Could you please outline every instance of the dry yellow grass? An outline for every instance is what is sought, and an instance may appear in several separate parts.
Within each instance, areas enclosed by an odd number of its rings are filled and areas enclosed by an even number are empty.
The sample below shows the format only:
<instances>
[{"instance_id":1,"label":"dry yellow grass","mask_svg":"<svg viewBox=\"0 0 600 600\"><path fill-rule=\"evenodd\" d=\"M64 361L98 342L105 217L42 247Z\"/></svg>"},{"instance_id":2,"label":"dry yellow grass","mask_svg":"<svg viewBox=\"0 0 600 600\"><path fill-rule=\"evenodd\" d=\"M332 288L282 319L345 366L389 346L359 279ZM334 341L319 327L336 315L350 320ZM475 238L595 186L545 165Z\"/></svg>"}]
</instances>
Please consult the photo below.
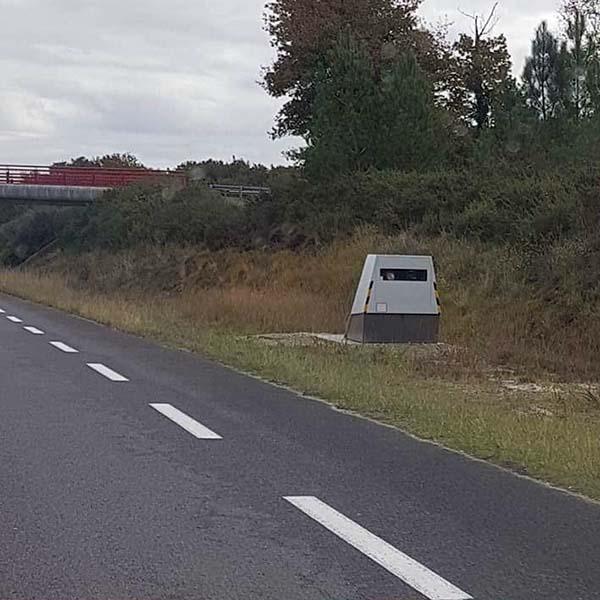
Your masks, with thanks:
<instances>
[{"instance_id":1,"label":"dry yellow grass","mask_svg":"<svg viewBox=\"0 0 600 600\"><path fill-rule=\"evenodd\" d=\"M57 257L31 271L0 271L0 289L94 319L128 331L196 351L328 399L335 404L392 423L425 437L600 498L600 403L595 388L582 388L569 382L597 377L598 367L593 358L595 327L560 328L560 314L525 296L517 261L504 251L471 246L443 239L421 242L410 237L382 238L368 233L339 243L319 253L305 254L282 253L210 254L191 248L149 249L116 255ZM368 252L430 252L437 256L445 307L444 339L465 348L445 356L423 361L410 352L394 349L337 347L323 344L307 347L270 346L244 334L279 331L341 331L364 255ZM544 384L540 391L506 388L503 378L537 380ZM499 368L504 364L514 369L508 374Z\"/></svg>"},{"instance_id":2,"label":"dry yellow grass","mask_svg":"<svg viewBox=\"0 0 600 600\"><path fill-rule=\"evenodd\" d=\"M112 294L137 299L141 293L181 298L187 316L199 323L228 328L240 332L342 331L365 255L370 252L389 253L427 253L436 256L443 307L442 337L449 343L467 347L492 364L507 364L529 376L558 378L568 381L600 380L600 329L599 308L571 298L563 307L549 302L527 282L522 257L506 249L441 238L419 240L408 234L388 238L367 231L350 239L342 240L318 252L231 252L209 253L193 248L142 248L113 255L100 253L53 258L48 264L38 266L38 272L61 275L70 287L94 293Z\"/></svg>"}]
</instances>

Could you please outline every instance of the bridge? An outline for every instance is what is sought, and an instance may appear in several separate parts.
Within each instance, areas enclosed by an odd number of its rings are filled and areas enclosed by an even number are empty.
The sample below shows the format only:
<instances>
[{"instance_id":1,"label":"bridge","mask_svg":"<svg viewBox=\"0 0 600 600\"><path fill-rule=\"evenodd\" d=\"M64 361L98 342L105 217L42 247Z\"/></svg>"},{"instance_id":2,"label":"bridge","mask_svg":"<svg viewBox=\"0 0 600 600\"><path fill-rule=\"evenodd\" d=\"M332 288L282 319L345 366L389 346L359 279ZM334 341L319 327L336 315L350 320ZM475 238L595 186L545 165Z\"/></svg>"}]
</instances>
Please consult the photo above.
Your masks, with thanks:
<instances>
[{"instance_id":1,"label":"bridge","mask_svg":"<svg viewBox=\"0 0 600 600\"><path fill-rule=\"evenodd\" d=\"M96 201L108 190L139 183L153 183L165 185L187 186L190 180L188 173L180 170L162 170L142 168L77 167L57 165L47 166L0 164L0 201L9 201L26 203L71 206L80 206L90 204ZM269 188L263 187L209 183L209 187L224 195L241 197L256 196L270 192Z\"/></svg>"},{"instance_id":2,"label":"bridge","mask_svg":"<svg viewBox=\"0 0 600 600\"><path fill-rule=\"evenodd\" d=\"M120 168L53 166L12 165L0 164L0 200L59 205L84 205L95 201L108 190L137 183L176 183L180 185L187 185L187 174L181 171L171 171L140 168Z\"/></svg>"}]
</instances>

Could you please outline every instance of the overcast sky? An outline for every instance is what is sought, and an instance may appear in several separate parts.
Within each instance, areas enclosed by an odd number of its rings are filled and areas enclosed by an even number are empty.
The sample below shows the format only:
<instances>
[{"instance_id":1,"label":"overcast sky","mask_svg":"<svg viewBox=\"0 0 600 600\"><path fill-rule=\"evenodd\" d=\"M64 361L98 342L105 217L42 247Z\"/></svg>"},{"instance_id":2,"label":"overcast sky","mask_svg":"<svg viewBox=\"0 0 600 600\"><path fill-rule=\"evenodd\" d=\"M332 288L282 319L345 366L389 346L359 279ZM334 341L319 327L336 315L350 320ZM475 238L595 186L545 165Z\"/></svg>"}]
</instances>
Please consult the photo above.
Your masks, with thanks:
<instances>
[{"instance_id":1,"label":"overcast sky","mask_svg":"<svg viewBox=\"0 0 600 600\"><path fill-rule=\"evenodd\" d=\"M257 85L262 65L270 63L272 51L262 25L263 0L0 0L0 70L0 163L44 164L69 157L131 151L151 166L174 166L185 160L211 157L229 160L233 155L268 164L285 162L280 153L296 143L292 140L274 142L267 136L279 105ZM519 74L534 28L544 17L553 22L558 0L500 0L498 32L505 32ZM470 23L458 12L486 12L493 0L425 0L422 13L431 23L445 18L454 23L453 31L468 28Z\"/></svg>"}]
</instances>

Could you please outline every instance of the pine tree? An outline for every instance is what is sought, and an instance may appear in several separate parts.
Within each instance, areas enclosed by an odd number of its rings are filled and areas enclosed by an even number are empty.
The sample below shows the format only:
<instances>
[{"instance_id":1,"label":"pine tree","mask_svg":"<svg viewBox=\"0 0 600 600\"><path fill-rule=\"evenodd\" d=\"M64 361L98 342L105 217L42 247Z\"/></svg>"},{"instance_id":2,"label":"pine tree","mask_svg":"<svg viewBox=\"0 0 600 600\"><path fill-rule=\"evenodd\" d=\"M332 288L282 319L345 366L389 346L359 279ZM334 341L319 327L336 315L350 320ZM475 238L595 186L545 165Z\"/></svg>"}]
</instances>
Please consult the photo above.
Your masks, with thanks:
<instances>
[{"instance_id":1,"label":"pine tree","mask_svg":"<svg viewBox=\"0 0 600 600\"><path fill-rule=\"evenodd\" d=\"M527 143L529 132L537 120L537 115L527 104L527 99L524 88L518 85L513 77L502 90L495 103L494 120L494 127L490 130L496 144L503 155L510 156L516 156L520 154Z\"/></svg>"},{"instance_id":2,"label":"pine tree","mask_svg":"<svg viewBox=\"0 0 600 600\"><path fill-rule=\"evenodd\" d=\"M590 116L599 108L598 99L598 76L600 67L599 38L600 32L597 28L598 24L590 26L590 21L593 17L592 6L585 3L574 2L563 7L567 50L565 63L568 76L568 86L566 90L565 105L569 115L578 121Z\"/></svg>"},{"instance_id":3,"label":"pine tree","mask_svg":"<svg viewBox=\"0 0 600 600\"><path fill-rule=\"evenodd\" d=\"M589 104L589 97L586 85L586 77L588 68L589 56L589 48L586 37L587 29L587 24L585 15L580 10L574 10L567 24L567 37L571 44L571 47L568 53L568 68L570 76L570 86L568 102L571 112L576 120L579 120L587 113Z\"/></svg>"},{"instance_id":4,"label":"pine tree","mask_svg":"<svg viewBox=\"0 0 600 600\"><path fill-rule=\"evenodd\" d=\"M327 62L322 64L317 73L313 114L308 124L308 131L306 135L307 147L302 153L307 174L314 178L330 177L341 172L361 170L373 165L375 159L373 155L374 141L377 137L377 108L380 103L373 65L365 47L354 38L350 32L340 35L334 48L329 53Z\"/></svg>"},{"instance_id":5,"label":"pine tree","mask_svg":"<svg viewBox=\"0 0 600 600\"><path fill-rule=\"evenodd\" d=\"M560 12L564 20L568 22L574 13L578 12L585 17L589 34L598 42L600 35L600 2L597 0L563 0Z\"/></svg>"},{"instance_id":6,"label":"pine tree","mask_svg":"<svg viewBox=\"0 0 600 600\"><path fill-rule=\"evenodd\" d=\"M380 168L391 168L403 170L418 170L438 165L443 159L444 149L444 141L431 87L425 75L419 66L414 55L409 53L399 57L384 76L382 87L380 117L379 121L380 141L376 149L376 166Z\"/></svg>"},{"instance_id":7,"label":"pine tree","mask_svg":"<svg viewBox=\"0 0 600 600\"><path fill-rule=\"evenodd\" d=\"M600 50L594 44L592 51L592 56L587 66L586 83L589 96L590 109L593 114L600 117Z\"/></svg>"},{"instance_id":8,"label":"pine tree","mask_svg":"<svg viewBox=\"0 0 600 600\"><path fill-rule=\"evenodd\" d=\"M309 132L305 137L308 145L301 154L307 175L312 178L329 178L345 172L363 171L369 168L415 170L439 164L443 157L445 146L431 85L412 54L402 55L389 62L381 75L377 75L367 49L349 31L341 36L320 70L317 80L313 115L308 126Z\"/></svg>"},{"instance_id":9,"label":"pine tree","mask_svg":"<svg viewBox=\"0 0 600 600\"><path fill-rule=\"evenodd\" d=\"M545 20L538 28L532 42L531 55L526 60L523 76L528 102L531 107L536 110L542 120L547 120L555 116L559 111L562 92L561 76L564 72L561 68L561 54L557 38L549 30Z\"/></svg>"}]
</instances>

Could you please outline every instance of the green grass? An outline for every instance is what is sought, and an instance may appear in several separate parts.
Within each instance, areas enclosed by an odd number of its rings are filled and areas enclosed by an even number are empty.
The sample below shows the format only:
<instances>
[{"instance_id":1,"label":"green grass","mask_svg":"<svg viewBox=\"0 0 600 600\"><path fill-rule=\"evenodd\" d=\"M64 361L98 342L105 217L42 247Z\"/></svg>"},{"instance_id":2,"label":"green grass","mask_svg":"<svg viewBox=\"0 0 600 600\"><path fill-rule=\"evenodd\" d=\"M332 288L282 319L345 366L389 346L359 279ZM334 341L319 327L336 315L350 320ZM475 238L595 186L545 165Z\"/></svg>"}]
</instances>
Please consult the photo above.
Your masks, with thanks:
<instances>
[{"instance_id":1,"label":"green grass","mask_svg":"<svg viewBox=\"0 0 600 600\"><path fill-rule=\"evenodd\" d=\"M583 414L573 414L566 418L550 418L537 416L497 402L500 391L496 385L484 382L464 384L435 379L420 380L415 378L406 362L393 352L388 353L359 348L337 348L325 345L308 348L265 347L261 342L216 335L205 346L215 357L269 379L327 399L334 405L402 428L422 438L431 440L594 496L600 498L600 422Z\"/></svg>"}]
</instances>

